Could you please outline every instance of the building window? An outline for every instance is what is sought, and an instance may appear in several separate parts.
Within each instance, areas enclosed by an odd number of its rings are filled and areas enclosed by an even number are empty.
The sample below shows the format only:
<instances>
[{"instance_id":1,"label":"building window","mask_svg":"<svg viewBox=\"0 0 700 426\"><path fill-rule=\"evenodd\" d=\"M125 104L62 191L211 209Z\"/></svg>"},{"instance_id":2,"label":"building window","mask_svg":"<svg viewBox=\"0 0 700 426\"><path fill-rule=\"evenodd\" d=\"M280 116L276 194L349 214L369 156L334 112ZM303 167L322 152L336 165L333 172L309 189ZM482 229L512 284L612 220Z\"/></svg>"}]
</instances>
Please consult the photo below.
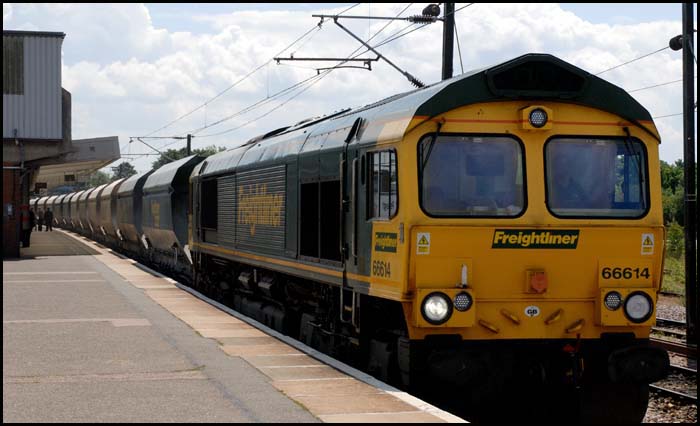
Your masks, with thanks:
<instances>
[{"instance_id":1,"label":"building window","mask_svg":"<svg viewBox=\"0 0 700 426\"><path fill-rule=\"evenodd\" d=\"M3 36L3 95L24 95L24 81L23 77L24 73L24 39L21 37L7 36Z\"/></svg>"}]
</instances>

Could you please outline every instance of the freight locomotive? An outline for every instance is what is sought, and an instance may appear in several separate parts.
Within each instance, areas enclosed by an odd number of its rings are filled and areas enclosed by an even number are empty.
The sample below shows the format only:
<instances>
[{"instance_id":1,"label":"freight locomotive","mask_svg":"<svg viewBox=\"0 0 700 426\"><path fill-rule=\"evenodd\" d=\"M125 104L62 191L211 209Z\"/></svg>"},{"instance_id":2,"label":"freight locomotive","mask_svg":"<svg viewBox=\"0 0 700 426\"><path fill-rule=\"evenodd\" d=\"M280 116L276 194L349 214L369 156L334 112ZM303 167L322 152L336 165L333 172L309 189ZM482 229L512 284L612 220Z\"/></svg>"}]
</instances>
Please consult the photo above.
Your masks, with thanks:
<instances>
[{"instance_id":1,"label":"freight locomotive","mask_svg":"<svg viewBox=\"0 0 700 426\"><path fill-rule=\"evenodd\" d=\"M52 206L59 226L69 227L187 280L193 287L274 328L332 355L345 359L380 378L421 394L443 393L457 405L480 407L497 400L502 408L523 400L543 412L566 406L567 418L588 421L642 421L648 401L648 384L667 375L668 354L648 344L662 278L664 245L658 148L661 139L648 111L622 89L549 54L529 54L371 104L273 130L230 150L207 157L190 156L150 172L77 193L37 200L37 205Z\"/></svg>"}]
</instances>

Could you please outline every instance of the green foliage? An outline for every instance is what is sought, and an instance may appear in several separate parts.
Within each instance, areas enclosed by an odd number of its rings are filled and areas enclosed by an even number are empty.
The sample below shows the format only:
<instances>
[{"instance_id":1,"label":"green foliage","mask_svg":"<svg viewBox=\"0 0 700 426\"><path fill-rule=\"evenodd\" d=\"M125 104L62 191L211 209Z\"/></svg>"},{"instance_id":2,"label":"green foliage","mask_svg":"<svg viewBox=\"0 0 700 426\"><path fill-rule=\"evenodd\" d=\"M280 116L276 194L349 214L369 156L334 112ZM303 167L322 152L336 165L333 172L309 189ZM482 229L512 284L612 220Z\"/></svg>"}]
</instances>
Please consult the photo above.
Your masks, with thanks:
<instances>
[{"instance_id":1,"label":"green foliage","mask_svg":"<svg viewBox=\"0 0 700 426\"><path fill-rule=\"evenodd\" d=\"M105 184L111 182L110 175L100 170L97 170L90 175L86 183L86 188L91 188Z\"/></svg>"},{"instance_id":2,"label":"green foliage","mask_svg":"<svg viewBox=\"0 0 700 426\"><path fill-rule=\"evenodd\" d=\"M685 266L684 257L676 258L670 255L670 254L667 250L664 266L662 288L663 291L665 291L684 296L685 294Z\"/></svg>"},{"instance_id":3,"label":"green foliage","mask_svg":"<svg viewBox=\"0 0 700 426\"><path fill-rule=\"evenodd\" d=\"M684 193L683 186L679 186L673 191L669 188L662 188L662 199L664 222L667 225L673 222L680 224L684 224Z\"/></svg>"},{"instance_id":4,"label":"green foliage","mask_svg":"<svg viewBox=\"0 0 700 426\"><path fill-rule=\"evenodd\" d=\"M123 162L114 168L114 174L111 181L114 181L123 178L127 178L137 173L136 169L128 162Z\"/></svg>"},{"instance_id":5,"label":"green foliage","mask_svg":"<svg viewBox=\"0 0 700 426\"><path fill-rule=\"evenodd\" d=\"M669 164L661 160L660 162L664 223L667 225L672 222L676 222L683 227L684 223L684 172L683 161L680 159L673 164ZM696 166L696 178L697 176L697 163Z\"/></svg>"},{"instance_id":6,"label":"green foliage","mask_svg":"<svg viewBox=\"0 0 700 426\"><path fill-rule=\"evenodd\" d=\"M152 167L154 170L166 164L186 157L187 155L186 148L182 148L180 149L170 149L164 152L165 156L161 155L157 160L153 162ZM224 147L217 147L213 145L207 147L199 149L193 149L192 152L193 155L197 154L206 157L219 152L225 151L227 149Z\"/></svg>"},{"instance_id":7,"label":"green foliage","mask_svg":"<svg viewBox=\"0 0 700 426\"><path fill-rule=\"evenodd\" d=\"M684 251L684 229L679 224L674 221L667 228L667 233L666 237L667 241L667 251L669 255L675 258L680 258Z\"/></svg>"},{"instance_id":8,"label":"green foliage","mask_svg":"<svg viewBox=\"0 0 700 426\"><path fill-rule=\"evenodd\" d=\"M683 175L684 177L683 161L679 158L672 166L664 161L660 161L661 179L662 188L667 189L674 193L679 188L683 189Z\"/></svg>"}]
</instances>

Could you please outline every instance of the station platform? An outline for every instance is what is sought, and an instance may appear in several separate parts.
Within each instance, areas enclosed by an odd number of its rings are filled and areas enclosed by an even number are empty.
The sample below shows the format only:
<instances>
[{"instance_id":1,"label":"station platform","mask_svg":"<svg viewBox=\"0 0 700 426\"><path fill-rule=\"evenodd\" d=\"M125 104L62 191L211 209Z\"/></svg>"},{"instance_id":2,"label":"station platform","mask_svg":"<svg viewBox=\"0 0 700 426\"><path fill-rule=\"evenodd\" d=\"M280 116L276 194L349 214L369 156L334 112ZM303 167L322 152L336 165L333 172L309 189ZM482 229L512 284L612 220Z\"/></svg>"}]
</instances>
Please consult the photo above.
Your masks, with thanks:
<instances>
[{"instance_id":1,"label":"station platform","mask_svg":"<svg viewBox=\"0 0 700 426\"><path fill-rule=\"evenodd\" d=\"M352 374L352 369L316 353L304 351L272 331L263 332L246 320L204 301L179 286L174 281L79 235L60 230L32 233L30 248L23 248L19 259L3 260L3 422L431 422L459 422L463 420L361 374Z\"/></svg>"}]
</instances>

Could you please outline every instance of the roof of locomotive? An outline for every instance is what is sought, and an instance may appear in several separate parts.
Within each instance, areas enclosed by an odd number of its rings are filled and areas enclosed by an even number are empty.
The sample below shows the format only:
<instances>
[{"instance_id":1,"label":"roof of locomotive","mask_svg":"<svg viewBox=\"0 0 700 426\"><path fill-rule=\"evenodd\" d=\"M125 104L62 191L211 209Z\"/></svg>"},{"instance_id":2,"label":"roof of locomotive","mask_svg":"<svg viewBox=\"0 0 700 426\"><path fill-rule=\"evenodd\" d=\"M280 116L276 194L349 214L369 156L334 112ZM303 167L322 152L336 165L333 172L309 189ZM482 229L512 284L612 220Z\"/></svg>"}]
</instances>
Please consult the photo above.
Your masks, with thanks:
<instances>
[{"instance_id":1,"label":"roof of locomotive","mask_svg":"<svg viewBox=\"0 0 700 426\"><path fill-rule=\"evenodd\" d=\"M360 144L391 140L400 140L407 130L411 120L417 117L428 119L462 106L478 103L519 99L531 99L535 101L555 100L589 106L615 114L637 125L659 140L648 111L624 90L602 79L549 54L527 54L506 62L466 73L413 91L398 94L359 108L346 110L323 117L302 121L296 125L278 129L257 137L238 147L210 156L200 170L199 177L223 173L245 164L278 159L308 151L336 147L343 142L348 132L358 118L363 118L362 125L357 133L356 140ZM309 143L318 137L319 143Z\"/></svg>"}]
</instances>

